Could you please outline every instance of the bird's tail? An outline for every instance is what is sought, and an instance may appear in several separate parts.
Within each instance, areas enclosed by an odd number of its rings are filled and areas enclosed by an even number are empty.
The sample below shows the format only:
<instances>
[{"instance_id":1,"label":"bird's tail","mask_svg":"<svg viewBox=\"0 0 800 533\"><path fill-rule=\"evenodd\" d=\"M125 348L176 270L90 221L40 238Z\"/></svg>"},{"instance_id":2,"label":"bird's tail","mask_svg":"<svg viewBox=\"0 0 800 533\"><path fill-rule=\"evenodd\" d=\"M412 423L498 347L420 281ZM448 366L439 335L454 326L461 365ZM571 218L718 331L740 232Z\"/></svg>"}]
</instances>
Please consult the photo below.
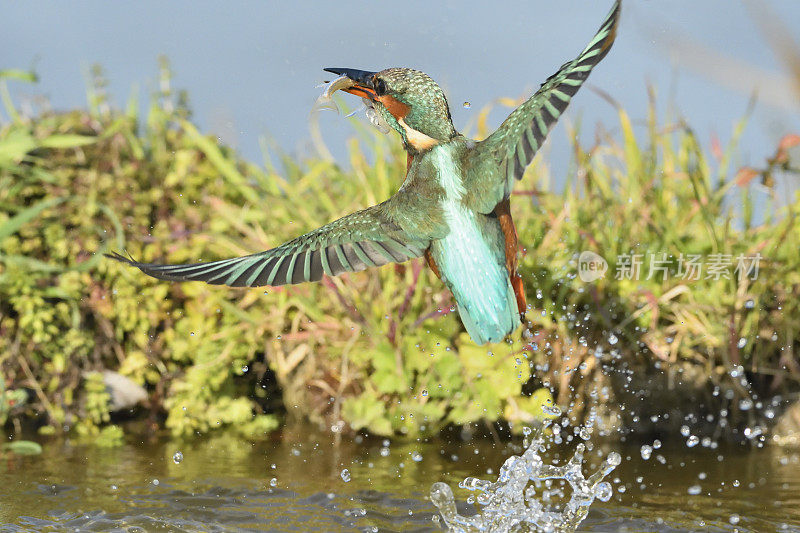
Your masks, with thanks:
<instances>
[{"instance_id":1,"label":"bird's tail","mask_svg":"<svg viewBox=\"0 0 800 533\"><path fill-rule=\"evenodd\" d=\"M497 298L492 294L483 294L461 295L460 300L457 296L457 308L461 319L468 333L476 344L480 344L500 342L520 325L520 321L517 306L516 297L510 283L507 283L505 297Z\"/></svg>"},{"instance_id":2,"label":"bird's tail","mask_svg":"<svg viewBox=\"0 0 800 533\"><path fill-rule=\"evenodd\" d=\"M498 224L493 221L484 225L481 232L472 224L454 225L455 229L445 238L432 244L431 252L443 280L454 295L460 317L467 331L475 343L480 344L499 342L516 329L520 323L517 301L505 264L503 238Z\"/></svg>"}]
</instances>

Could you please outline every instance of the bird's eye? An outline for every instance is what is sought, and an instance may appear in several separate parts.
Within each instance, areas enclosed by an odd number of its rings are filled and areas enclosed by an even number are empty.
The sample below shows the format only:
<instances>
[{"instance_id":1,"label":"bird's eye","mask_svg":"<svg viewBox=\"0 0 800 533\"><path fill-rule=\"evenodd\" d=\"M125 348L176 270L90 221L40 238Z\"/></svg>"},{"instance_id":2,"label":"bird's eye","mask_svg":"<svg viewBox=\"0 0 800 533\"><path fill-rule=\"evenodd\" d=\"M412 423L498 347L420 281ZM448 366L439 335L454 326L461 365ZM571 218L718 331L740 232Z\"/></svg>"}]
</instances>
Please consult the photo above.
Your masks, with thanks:
<instances>
[{"instance_id":1,"label":"bird's eye","mask_svg":"<svg viewBox=\"0 0 800 533\"><path fill-rule=\"evenodd\" d=\"M384 95L386 92L386 86L385 81L379 78L376 78L375 83L375 90L377 95L380 96Z\"/></svg>"}]
</instances>

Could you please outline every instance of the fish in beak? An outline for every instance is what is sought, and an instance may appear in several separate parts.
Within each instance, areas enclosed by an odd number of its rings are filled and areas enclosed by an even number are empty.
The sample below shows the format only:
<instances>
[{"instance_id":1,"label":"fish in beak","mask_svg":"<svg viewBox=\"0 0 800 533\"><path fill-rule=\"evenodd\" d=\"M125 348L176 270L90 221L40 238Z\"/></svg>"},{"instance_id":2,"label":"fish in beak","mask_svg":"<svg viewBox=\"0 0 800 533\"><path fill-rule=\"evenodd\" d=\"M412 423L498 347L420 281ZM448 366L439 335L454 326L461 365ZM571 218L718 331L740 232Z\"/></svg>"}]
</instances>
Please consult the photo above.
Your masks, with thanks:
<instances>
[{"instance_id":1,"label":"fish in beak","mask_svg":"<svg viewBox=\"0 0 800 533\"><path fill-rule=\"evenodd\" d=\"M375 104L382 98L377 94L374 81L376 72L344 68L326 68L325 71L339 75L336 79L328 83L324 92L317 99L309 115L309 123L312 139L318 151L324 158L332 160L334 159L325 145L320 131L317 117L320 110L328 109L340 112L338 105L332 99L333 94L339 90L352 94L361 98L364 105L362 107L370 123L383 133L388 133L391 128L375 108ZM357 110L346 116L351 116L359 111Z\"/></svg>"},{"instance_id":2,"label":"fish in beak","mask_svg":"<svg viewBox=\"0 0 800 533\"><path fill-rule=\"evenodd\" d=\"M345 68L326 68L323 70L344 77L336 80L338 87L334 88L334 84L330 85L327 92L331 94L337 90L342 90L351 94L373 101L378 97L374 84L374 77L376 72Z\"/></svg>"}]
</instances>

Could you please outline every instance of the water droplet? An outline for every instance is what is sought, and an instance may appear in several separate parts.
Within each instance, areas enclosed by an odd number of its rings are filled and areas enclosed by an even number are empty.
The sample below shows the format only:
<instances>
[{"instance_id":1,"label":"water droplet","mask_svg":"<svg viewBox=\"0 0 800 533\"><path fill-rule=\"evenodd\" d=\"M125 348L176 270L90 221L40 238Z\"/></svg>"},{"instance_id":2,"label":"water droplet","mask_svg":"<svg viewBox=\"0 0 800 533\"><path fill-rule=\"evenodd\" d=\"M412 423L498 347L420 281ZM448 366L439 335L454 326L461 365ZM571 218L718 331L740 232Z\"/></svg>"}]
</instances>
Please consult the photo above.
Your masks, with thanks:
<instances>
[{"instance_id":1,"label":"water droplet","mask_svg":"<svg viewBox=\"0 0 800 533\"><path fill-rule=\"evenodd\" d=\"M467 109L471 107L471 103L469 101L465 101L462 105L463 105L463 107Z\"/></svg>"},{"instance_id":2,"label":"water droplet","mask_svg":"<svg viewBox=\"0 0 800 533\"><path fill-rule=\"evenodd\" d=\"M277 478L274 477L270 479L269 483L270 487L276 487L278 483L278 482Z\"/></svg>"},{"instance_id":3,"label":"water droplet","mask_svg":"<svg viewBox=\"0 0 800 533\"><path fill-rule=\"evenodd\" d=\"M687 437L690 435L690 428L686 425L682 425L680 429L680 432L682 436Z\"/></svg>"},{"instance_id":4,"label":"water droplet","mask_svg":"<svg viewBox=\"0 0 800 533\"><path fill-rule=\"evenodd\" d=\"M584 440L588 441L591 437L591 435L589 431L586 427L581 427L579 431L579 436Z\"/></svg>"},{"instance_id":5,"label":"water droplet","mask_svg":"<svg viewBox=\"0 0 800 533\"><path fill-rule=\"evenodd\" d=\"M183 461L184 457L181 451L176 451L173 455L172 459L175 464L179 464Z\"/></svg>"},{"instance_id":6,"label":"water droplet","mask_svg":"<svg viewBox=\"0 0 800 533\"><path fill-rule=\"evenodd\" d=\"M608 338L608 340L609 344L613 345L617 344L618 340L618 338L616 335L612 333Z\"/></svg>"},{"instance_id":7,"label":"water droplet","mask_svg":"<svg viewBox=\"0 0 800 533\"><path fill-rule=\"evenodd\" d=\"M620 465L621 463L621 456L619 453L615 452L611 452L608 456L606 460L607 463L611 466L615 467Z\"/></svg>"},{"instance_id":8,"label":"water droplet","mask_svg":"<svg viewBox=\"0 0 800 533\"><path fill-rule=\"evenodd\" d=\"M737 514L732 514L729 518L729 522L733 525L735 525L739 523L740 519L739 515Z\"/></svg>"},{"instance_id":9,"label":"water droplet","mask_svg":"<svg viewBox=\"0 0 800 533\"><path fill-rule=\"evenodd\" d=\"M741 337L738 342L737 344L738 348L742 348L747 344L747 340L745 337Z\"/></svg>"},{"instance_id":10,"label":"water droplet","mask_svg":"<svg viewBox=\"0 0 800 533\"><path fill-rule=\"evenodd\" d=\"M158 486L160 483L161 482L157 479L153 479L152 482L152 483L154 486Z\"/></svg>"},{"instance_id":11,"label":"water droplet","mask_svg":"<svg viewBox=\"0 0 800 533\"><path fill-rule=\"evenodd\" d=\"M595 490L595 496L599 501L605 502L609 501L613 494L613 490L611 484L605 481L600 483L599 483Z\"/></svg>"},{"instance_id":12,"label":"water droplet","mask_svg":"<svg viewBox=\"0 0 800 533\"><path fill-rule=\"evenodd\" d=\"M556 405L543 405L542 407L542 411L546 414L554 416L560 416L561 412L560 408Z\"/></svg>"},{"instance_id":13,"label":"water droplet","mask_svg":"<svg viewBox=\"0 0 800 533\"><path fill-rule=\"evenodd\" d=\"M413 461L418 462L422 461L423 457L421 453L417 452L414 452L411 456Z\"/></svg>"},{"instance_id":14,"label":"water droplet","mask_svg":"<svg viewBox=\"0 0 800 533\"><path fill-rule=\"evenodd\" d=\"M687 447L693 447L697 445L700 441L699 437L695 436L696 435L692 435L688 438L686 443Z\"/></svg>"},{"instance_id":15,"label":"water droplet","mask_svg":"<svg viewBox=\"0 0 800 533\"><path fill-rule=\"evenodd\" d=\"M698 484L690 486L687 490L688 494L693 495L699 495L701 492L701 486Z\"/></svg>"},{"instance_id":16,"label":"water droplet","mask_svg":"<svg viewBox=\"0 0 800 533\"><path fill-rule=\"evenodd\" d=\"M647 445L643 445L640 450L641 455L642 459L647 460L649 460L652 454L653 449L651 446Z\"/></svg>"},{"instance_id":17,"label":"water droplet","mask_svg":"<svg viewBox=\"0 0 800 533\"><path fill-rule=\"evenodd\" d=\"M745 303L745 308L750 309L754 308L755 304L754 300L752 299L748 299Z\"/></svg>"},{"instance_id":18,"label":"water droplet","mask_svg":"<svg viewBox=\"0 0 800 533\"><path fill-rule=\"evenodd\" d=\"M347 470L346 468L342 470L340 475L342 480L345 482L349 482L351 479L351 475L348 469Z\"/></svg>"},{"instance_id":19,"label":"water droplet","mask_svg":"<svg viewBox=\"0 0 800 533\"><path fill-rule=\"evenodd\" d=\"M249 371L249 367L246 365L245 365L241 367L241 370L243 374L248 372Z\"/></svg>"}]
</instances>

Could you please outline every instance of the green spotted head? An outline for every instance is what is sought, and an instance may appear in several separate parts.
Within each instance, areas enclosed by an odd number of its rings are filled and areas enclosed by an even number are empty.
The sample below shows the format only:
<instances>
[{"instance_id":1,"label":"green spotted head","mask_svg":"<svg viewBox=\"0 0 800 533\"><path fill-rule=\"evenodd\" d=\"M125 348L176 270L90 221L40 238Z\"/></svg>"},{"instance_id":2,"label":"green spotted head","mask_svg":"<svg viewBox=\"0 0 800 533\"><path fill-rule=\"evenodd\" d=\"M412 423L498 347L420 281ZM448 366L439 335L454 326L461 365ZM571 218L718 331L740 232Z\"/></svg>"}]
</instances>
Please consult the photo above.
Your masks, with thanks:
<instances>
[{"instance_id":1,"label":"green spotted head","mask_svg":"<svg viewBox=\"0 0 800 533\"><path fill-rule=\"evenodd\" d=\"M420 71L406 68L391 68L376 72L372 72L343 68L325 68L326 71L345 76L352 81L352 85L342 88L347 92L362 97L369 106L373 107L383 120L400 134L407 149L412 152L423 152L440 143L449 141L457 134L453 125L447 101L443 91L428 75Z\"/></svg>"}]
</instances>

